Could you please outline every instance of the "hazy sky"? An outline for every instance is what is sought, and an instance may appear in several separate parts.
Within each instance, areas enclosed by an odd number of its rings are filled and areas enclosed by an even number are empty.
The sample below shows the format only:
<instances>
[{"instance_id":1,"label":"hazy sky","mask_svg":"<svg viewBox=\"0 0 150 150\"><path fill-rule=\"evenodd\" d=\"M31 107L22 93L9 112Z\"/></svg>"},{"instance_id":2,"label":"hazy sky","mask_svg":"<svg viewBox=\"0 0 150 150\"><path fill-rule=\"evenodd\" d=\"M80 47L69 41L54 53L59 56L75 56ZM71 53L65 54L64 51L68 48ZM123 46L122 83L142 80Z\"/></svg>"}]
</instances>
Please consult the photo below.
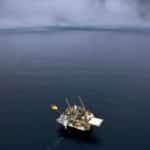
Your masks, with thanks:
<instances>
[{"instance_id":1,"label":"hazy sky","mask_svg":"<svg viewBox=\"0 0 150 150\"><path fill-rule=\"evenodd\" d=\"M84 25L105 26L103 25L112 26L127 26L150 27L150 0L0 0L0 28L4 28L21 26L36 26L59 25L70 25L77 26L81 25L86 26Z\"/></svg>"}]
</instances>

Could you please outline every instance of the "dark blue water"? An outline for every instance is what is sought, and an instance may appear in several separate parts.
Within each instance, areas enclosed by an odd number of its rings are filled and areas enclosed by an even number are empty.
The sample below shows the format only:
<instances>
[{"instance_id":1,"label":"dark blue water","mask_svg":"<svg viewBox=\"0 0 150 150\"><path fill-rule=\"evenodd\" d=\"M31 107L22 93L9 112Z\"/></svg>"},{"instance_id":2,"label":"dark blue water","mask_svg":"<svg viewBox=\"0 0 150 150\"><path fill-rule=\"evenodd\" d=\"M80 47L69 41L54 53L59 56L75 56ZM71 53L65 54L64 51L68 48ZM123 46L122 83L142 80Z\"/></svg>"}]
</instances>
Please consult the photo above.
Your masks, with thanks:
<instances>
[{"instance_id":1,"label":"dark blue water","mask_svg":"<svg viewBox=\"0 0 150 150\"><path fill-rule=\"evenodd\" d=\"M118 32L114 32L62 31L57 32L57 31L30 33L0 33L0 150L63 150L85 150L112 150L110 149L119 150L150 150L150 57L150 34L146 33ZM83 96L86 106L96 113L97 116L102 116L105 120L102 128L95 128L93 132L88 138L80 135L67 135L61 131L55 120L58 115L48 109L49 103L55 103L63 108L65 106L64 99L66 95L72 97L72 103L77 103L76 96L80 95Z\"/></svg>"}]
</instances>

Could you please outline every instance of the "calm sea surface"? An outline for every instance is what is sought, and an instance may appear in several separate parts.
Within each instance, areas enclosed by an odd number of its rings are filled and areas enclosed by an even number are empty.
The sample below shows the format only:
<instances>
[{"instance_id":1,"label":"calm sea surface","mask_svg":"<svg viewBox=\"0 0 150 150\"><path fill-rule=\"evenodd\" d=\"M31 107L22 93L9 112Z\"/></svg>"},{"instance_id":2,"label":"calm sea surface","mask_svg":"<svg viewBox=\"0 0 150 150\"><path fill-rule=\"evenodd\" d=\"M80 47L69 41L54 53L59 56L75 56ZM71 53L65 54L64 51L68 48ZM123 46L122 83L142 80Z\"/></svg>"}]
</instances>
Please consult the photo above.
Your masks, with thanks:
<instances>
[{"instance_id":1,"label":"calm sea surface","mask_svg":"<svg viewBox=\"0 0 150 150\"><path fill-rule=\"evenodd\" d=\"M19 33L0 33L0 150L91 150L150 150L150 34L141 32L137 33L125 32L112 32L64 31L49 31L51 32ZM65 107L64 96L71 96L73 104L78 102L76 98L79 94L82 96L87 107L93 111L98 116L102 116L105 120L101 128L95 128L93 132L88 138L80 135L67 135L61 131L55 120L58 115L47 108L50 103L57 103L62 109Z\"/></svg>"}]
</instances>

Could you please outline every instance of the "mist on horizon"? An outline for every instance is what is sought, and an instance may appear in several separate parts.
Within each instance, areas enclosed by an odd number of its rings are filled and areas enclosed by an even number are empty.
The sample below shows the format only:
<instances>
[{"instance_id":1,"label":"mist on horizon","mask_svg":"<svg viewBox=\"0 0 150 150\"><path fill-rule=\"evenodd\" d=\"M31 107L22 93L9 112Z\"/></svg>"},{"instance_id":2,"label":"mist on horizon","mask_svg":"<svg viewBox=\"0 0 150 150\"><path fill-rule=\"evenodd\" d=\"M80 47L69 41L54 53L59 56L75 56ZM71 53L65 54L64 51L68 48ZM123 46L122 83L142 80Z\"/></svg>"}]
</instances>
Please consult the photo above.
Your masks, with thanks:
<instances>
[{"instance_id":1,"label":"mist on horizon","mask_svg":"<svg viewBox=\"0 0 150 150\"><path fill-rule=\"evenodd\" d=\"M150 0L75 0L77 1L71 0L35 0L2 0L0 3L0 28L26 27L41 26L69 25L70 26L101 26L99 27L106 26L115 26L150 27Z\"/></svg>"}]
</instances>

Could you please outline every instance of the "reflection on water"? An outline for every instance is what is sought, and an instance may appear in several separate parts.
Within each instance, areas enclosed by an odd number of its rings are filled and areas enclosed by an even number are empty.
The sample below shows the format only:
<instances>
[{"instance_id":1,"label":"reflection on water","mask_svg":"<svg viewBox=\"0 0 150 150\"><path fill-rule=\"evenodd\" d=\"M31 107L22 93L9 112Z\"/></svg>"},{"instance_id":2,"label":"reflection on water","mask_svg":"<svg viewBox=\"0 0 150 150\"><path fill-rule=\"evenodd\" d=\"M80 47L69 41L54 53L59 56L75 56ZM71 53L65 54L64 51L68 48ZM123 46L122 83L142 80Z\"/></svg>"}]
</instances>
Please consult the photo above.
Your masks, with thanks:
<instances>
[{"instance_id":1,"label":"reflection on water","mask_svg":"<svg viewBox=\"0 0 150 150\"><path fill-rule=\"evenodd\" d=\"M82 132L77 130L73 130L68 132L61 128L58 130L58 136L65 138L67 140L71 140L81 143L95 144L99 144L102 143L101 139L97 138L92 131L88 132Z\"/></svg>"},{"instance_id":2,"label":"reflection on water","mask_svg":"<svg viewBox=\"0 0 150 150\"><path fill-rule=\"evenodd\" d=\"M66 148L72 147L73 148L79 148L89 146L99 147L103 146L103 141L100 137L96 137L93 131L93 130L89 132L83 132L76 130L66 130L62 128L59 128L57 131L57 139L52 143L54 144L49 145L47 149L48 150L55 149L59 148L60 150L64 144Z\"/></svg>"}]
</instances>

